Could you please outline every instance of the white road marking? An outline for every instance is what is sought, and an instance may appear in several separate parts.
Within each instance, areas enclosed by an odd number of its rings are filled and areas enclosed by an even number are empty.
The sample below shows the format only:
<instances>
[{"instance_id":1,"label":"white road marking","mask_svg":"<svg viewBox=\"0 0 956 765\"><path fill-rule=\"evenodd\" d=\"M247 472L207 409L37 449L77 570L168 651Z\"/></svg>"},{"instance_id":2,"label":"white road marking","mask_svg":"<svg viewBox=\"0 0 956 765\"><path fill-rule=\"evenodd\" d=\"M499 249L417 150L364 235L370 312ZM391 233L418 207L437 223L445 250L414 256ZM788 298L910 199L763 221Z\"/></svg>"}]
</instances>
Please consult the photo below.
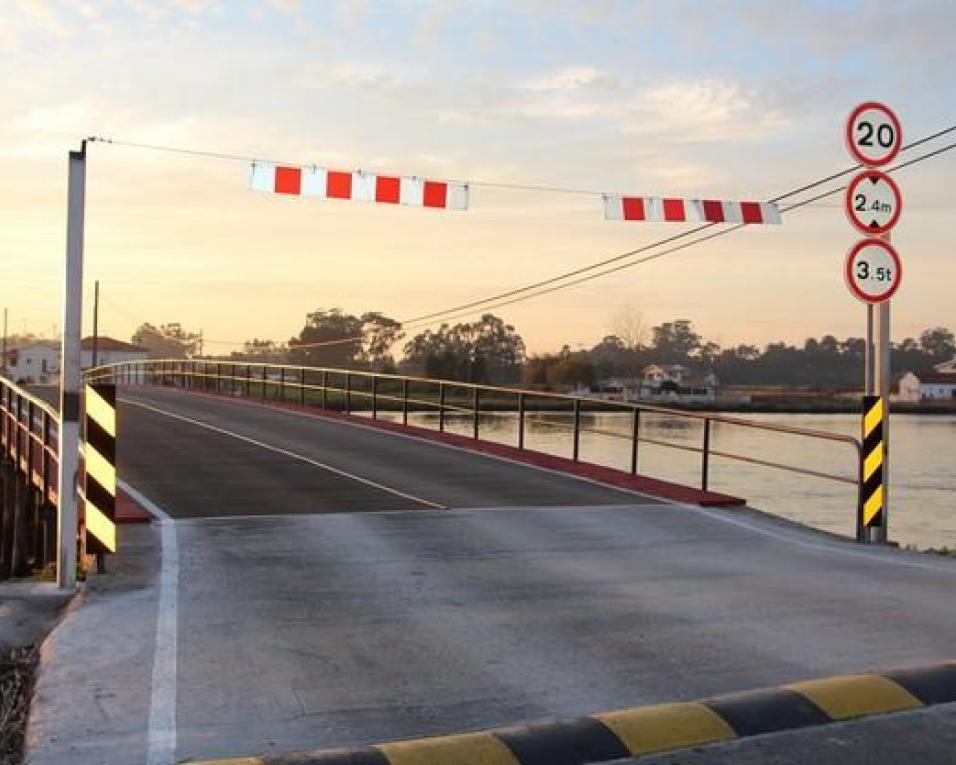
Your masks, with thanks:
<instances>
[{"instance_id":1,"label":"white road marking","mask_svg":"<svg viewBox=\"0 0 956 765\"><path fill-rule=\"evenodd\" d=\"M173 419L179 420L253 445L258 447L302 462L402 498L436 509L447 509L446 506L396 489L318 461L292 451L263 442L192 418L177 414L127 398L122 398L122 403L133 405Z\"/></svg>"},{"instance_id":2,"label":"white road marking","mask_svg":"<svg viewBox=\"0 0 956 765\"><path fill-rule=\"evenodd\" d=\"M854 548L852 540L814 541L803 537L802 532L790 533L766 527L760 522L752 523L744 519L731 517L724 511L709 509L691 505L684 505L688 509L699 513L715 520L747 530L753 533L812 550L825 552L835 556L860 558L874 563L895 565L956 575L956 566L940 556L937 562L928 558L924 561L917 558L916 552L911 556L904 552L887 550L868 550L864 548ZM808 526L806 534L812 534L815 530Z\"/></svg>"},{"instance_id":3,"label":"white road marking","mask_svg":"<svg viewBox=\"0 0 956 765\"><path fill-rule=\"evenodd\" d=\"M177 608L179 565L178 546L175 522L167 513L121 479L116 484L140 505L149 511L159 521L161 533L161 563L159 577L158 609L147 735L146 765L174 765L177 741L176 712L177 674L177 641L178 619Z\"/></svg>"}]
</instances>

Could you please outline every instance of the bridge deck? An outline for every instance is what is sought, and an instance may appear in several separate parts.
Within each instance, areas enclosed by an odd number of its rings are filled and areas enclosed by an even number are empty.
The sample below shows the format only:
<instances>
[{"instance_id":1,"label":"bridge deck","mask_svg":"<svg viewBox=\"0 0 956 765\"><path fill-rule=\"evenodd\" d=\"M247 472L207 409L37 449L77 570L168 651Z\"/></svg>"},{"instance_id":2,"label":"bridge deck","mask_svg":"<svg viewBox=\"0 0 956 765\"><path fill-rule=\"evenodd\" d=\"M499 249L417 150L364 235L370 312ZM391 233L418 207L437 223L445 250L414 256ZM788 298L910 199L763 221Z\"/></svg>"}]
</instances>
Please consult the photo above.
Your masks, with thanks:
<instances>
[{"instance_id":1,"label":"bridge deck","mask_svg":"<svg viewBox=\"0 0 956 765\"><path fill-rule=\"evenodd\" d=\"M955 561L855 546L740 511L713 510L666 504L525 467L342 424L165 391L130 391L122 408L123 476L178 520L178 659L170 665L176 725L175 760L352 744L493 726L523 720L712 695L833 674L952 659L956 638ZM76 762L77 752L101 764L126 762L147 747L156 618L158 556L155 527L127 527L119 576L93 579L85 608L72 614L53 636L34 710L34 763ZM329 473L319 462L356 476Z\"/></svg>"},{"instance_id":2,"label":"bridge deck","mask_svg":"<svg viewBox=\"0 0 956 765\"><path fill-rule=\"evenodd\" d=\"M119 466L121 474L175 517L420 509L431 507L468 507L656 503L656 499L562 475L380 431L373 432L338 421L159 388L122 390L120 413L123 440ZM239 438L264 442L287 453L275 451ZM337 474L316 466L315 461L341 472ZM222 430L201 428L197 421Z\"/></svg>"}]
</instances>

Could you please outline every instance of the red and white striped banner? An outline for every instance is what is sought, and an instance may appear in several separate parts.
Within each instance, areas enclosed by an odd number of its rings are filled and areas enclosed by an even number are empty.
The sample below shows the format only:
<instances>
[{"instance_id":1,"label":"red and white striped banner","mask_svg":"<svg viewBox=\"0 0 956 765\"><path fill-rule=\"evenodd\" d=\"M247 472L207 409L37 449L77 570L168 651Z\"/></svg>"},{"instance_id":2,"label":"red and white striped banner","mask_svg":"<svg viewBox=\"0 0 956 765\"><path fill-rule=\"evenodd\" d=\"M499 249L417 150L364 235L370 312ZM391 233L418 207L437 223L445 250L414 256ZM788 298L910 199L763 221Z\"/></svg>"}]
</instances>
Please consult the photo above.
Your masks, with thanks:
<instances>
[{"instance_id":1,"label":"red and white striped banner","mask_svg":"<svg viewBox=\"0 0 956 765\"><path fill-rule=\"evenodd\" d=\"M781 224L781 217L778 205L771 203L648 197L633 197L613 195L604 195L605 220L664 222L696 222L762 224Z\"/></svg>"},{"instance_id":2,"label":"red and white striped banner","mask_svg":"<svg viewBox=\"0 0 956 765\"><path fill-rule=\"evenodd\" d=\"M340 199L456 210L466 210L468 206L469 187L463 183L429 180L416 177L379 175L362 171L337 171L316 167L283 166L264 162L252 162L250 177L250 189L281 194L309 196L330 199Z\"/></svg>"}]
</instances>

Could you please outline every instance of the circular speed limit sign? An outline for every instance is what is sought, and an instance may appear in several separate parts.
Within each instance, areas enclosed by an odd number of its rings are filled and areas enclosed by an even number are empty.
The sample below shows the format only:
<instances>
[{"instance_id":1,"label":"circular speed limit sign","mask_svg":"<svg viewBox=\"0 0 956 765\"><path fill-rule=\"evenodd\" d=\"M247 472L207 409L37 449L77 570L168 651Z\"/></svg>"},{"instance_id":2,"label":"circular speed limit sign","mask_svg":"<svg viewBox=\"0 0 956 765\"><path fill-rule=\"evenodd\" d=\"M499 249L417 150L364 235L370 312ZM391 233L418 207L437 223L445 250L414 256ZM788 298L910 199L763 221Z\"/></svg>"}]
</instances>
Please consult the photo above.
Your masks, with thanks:
<instances>
[{"instance_id":1,"label":"circular speed limit sign","mask_svg":"<svg viewBox=\"0 0 956 765\"><path fill-rule=\"evenodd\" d=\"M864 239L852 247L846 257L844 273L848 287L853 295L862 301L869 303L878 303L888 300L898 289L902 275L902 268L900 259L894 248L888 243L879 239Z\"/></svg>"},{"instance_id":2,"label":"circular speed limit sign","mask_svg":"<svg viewBox=\"0 0 956 765\"><path fill-rule=\"evenodd\" d=\"M902 143L902 130L898 118L890 108L878 102L871 101L863 103L854 109L846 123L846 141L850 152L860 163L871 167L886 165L894 159L900 150Z\"/></svg>"}]
</instances>

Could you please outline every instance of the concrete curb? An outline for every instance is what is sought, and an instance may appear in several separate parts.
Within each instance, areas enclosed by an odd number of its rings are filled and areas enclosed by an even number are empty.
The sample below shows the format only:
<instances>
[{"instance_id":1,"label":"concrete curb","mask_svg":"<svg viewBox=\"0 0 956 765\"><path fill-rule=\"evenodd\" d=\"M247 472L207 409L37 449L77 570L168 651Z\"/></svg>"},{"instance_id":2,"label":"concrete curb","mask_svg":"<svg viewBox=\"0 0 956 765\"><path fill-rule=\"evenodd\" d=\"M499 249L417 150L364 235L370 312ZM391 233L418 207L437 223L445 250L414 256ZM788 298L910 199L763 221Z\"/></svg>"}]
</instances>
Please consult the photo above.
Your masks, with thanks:
<instances>
[{"instance_id":1,"label":"concrete curb","mask_svg":"<svg viewBox=\"0 0 956 765\"><path fill-rule=\"evenodd\" d=\"M928 667L905 669L879 674L843 675L693 702L653 705L599 713L573 719L528 724L486 731L395 742L356 748L196 762L196 765L585 765L737 739L756 735L900 711L956 701L956 661Z\"/></svg>"}]
</instances>

